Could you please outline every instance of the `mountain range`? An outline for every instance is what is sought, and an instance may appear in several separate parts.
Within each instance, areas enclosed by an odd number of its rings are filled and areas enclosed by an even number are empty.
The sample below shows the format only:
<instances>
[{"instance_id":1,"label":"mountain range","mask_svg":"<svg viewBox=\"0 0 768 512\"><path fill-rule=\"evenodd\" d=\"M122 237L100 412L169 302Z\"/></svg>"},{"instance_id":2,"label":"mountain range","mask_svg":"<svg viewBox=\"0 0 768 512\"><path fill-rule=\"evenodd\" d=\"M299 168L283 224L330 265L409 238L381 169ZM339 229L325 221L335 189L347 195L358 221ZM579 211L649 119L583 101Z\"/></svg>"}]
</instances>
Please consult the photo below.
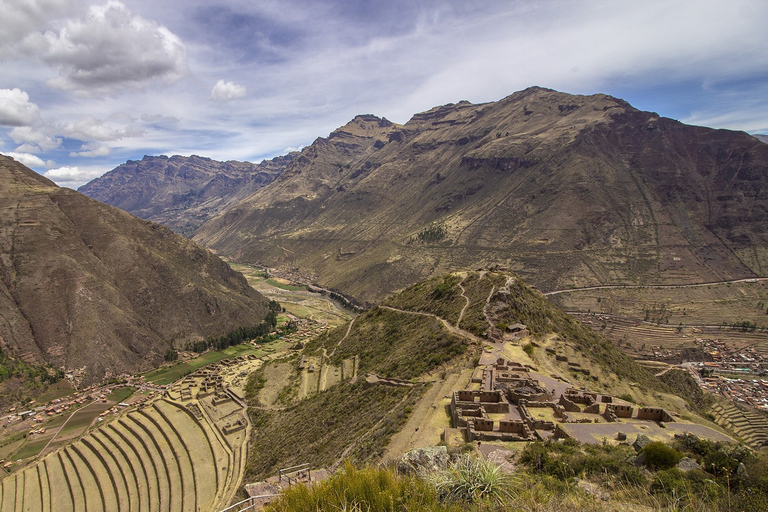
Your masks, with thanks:
<instances>
[{"instance_id":1,"label":"mountain range","mask_svg":"<svg viewBox=\"0 0 768 512\"><path fill-rule=\"evenodd\" d=\"M364 300L374 301L409 284L452 270L497 265L513 270L542 290L609 284L654 284L702 282L764 275L768 266L768 146L746 133L692 126L636 109L624 101L607 95L575 96L533 86L494 103L474 104L464 101L434 108L398 125L371 115L360 116L304 149L273 182L203 225L193 239L235 260L277 267Z\"/></svg>"},{"instance_id":2,"label":"mountain range","mask_svg":"<svg viewBox=\"0 0 768 512\"><path fill-rule=\"evenodd\" d=\"M84 382L93 382L107 377L150 368L162 362L169 347L207 336L220 335L240 327L259 323L267 314L267 300L249 286L244 277L208 251L163 226L138 218L69 189L62 188L10 158L0 155L0 347L5 352L32 364L48 364L68 370L83 370Z\"/></svg>"},{"instance_id":3,"label":"mountain range","mask_svg":"<svg viewBox=\"0 0 768 512\"><path fill-rule=\"evenodd\" d=\"M235 261L266 265L298 279L335 289L364 301L376 302L391 292L435 275L470 268L500 266L515 272L544 291L604 284L681 284L763 276L768 268L768 145L747 133L693 126L634 108L623 100L600 94L582 97L533 86L494 103L474 104L463 101L416 114L404 126L373 115L361 115L295 154L259 164L272 170L273 181L266 185L223 188L209 195L210 184L224 164L197 157L150 157L124 165L81 188L83 192L194 237L196 241ZM201 182L186 176L192 164L210 168ZM183 192L200 200L179 200Z\"/></svg>"},{"instance_id":4,"label":"mountain range","mask_svg":"<svg viewBox=\"0 0 768 512\"><path fill-rule=\"evenodd\" d=\"M95 180L79 188L79 192L102 202L113 205L139 217L166 225L176 232L190 236L196 228L228 207L247 197L260 188L272 182L275 178L292 160L295 153L289 154L256 164L236 161L221 162L198 156L146 156L138 161L130 160Z\"/></svg>"}]
</instances>

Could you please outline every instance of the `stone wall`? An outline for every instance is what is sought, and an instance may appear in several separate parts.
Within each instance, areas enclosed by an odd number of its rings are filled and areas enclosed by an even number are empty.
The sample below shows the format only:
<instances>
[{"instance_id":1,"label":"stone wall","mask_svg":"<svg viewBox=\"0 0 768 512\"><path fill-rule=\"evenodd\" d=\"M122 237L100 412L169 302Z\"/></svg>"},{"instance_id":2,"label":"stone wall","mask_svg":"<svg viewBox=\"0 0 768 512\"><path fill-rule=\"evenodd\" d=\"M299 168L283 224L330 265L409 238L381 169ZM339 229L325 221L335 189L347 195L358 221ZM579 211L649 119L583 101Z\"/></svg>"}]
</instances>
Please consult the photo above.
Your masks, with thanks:
<instances>
[{"instance_id":1,"label":"stone wall","mask_svg":"<svg viewBox=\"0 0 768 512\"><path fill-rule=\"evenodd\" d=\"M661 408L654 408L644 407L639 409L637 417L638 419L656 421L672 422L674 420L671 415Z\"/></svg>"}]
</instances>

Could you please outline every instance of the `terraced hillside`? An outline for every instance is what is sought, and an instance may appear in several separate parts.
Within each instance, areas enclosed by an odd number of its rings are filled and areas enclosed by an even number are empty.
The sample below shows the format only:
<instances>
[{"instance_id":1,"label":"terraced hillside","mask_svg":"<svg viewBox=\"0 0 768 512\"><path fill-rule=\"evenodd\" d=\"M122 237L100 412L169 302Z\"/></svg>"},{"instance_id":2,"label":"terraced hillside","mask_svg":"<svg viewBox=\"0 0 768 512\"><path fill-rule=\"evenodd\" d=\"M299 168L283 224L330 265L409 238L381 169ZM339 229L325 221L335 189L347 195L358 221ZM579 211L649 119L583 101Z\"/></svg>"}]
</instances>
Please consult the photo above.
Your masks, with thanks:
<instances>
[{"instance_id":1,"label":"terraced hillside","mask_svg":"<svg viewBox=\"0 0 768 512\"><path fill-rule=\"evenodd\" d=\"M170 401L163 399L123 416L93 431L76 442L46 456L38 462L5 478L0 486L0 510L58 511L207 511L225 508L240 483L242 472L242 454L240 449L245 437L242 431L235 436L225 434L217 428L204 407L190 409Z\"/></svg>"},{"instance_id":2,"label":"terraced hillside","mask_svg":"<svg viewBox=\"0 0 768 512\"><path fill-rule=\"evenodd\" d=\"M748 445L753 448L758 449L768 446L768 419L766 415L754 409L748 408L741 408L730 402L717 404L712 409L717 423L726 428L730 429L736 434Z\"/></svg>"}]
</instances>

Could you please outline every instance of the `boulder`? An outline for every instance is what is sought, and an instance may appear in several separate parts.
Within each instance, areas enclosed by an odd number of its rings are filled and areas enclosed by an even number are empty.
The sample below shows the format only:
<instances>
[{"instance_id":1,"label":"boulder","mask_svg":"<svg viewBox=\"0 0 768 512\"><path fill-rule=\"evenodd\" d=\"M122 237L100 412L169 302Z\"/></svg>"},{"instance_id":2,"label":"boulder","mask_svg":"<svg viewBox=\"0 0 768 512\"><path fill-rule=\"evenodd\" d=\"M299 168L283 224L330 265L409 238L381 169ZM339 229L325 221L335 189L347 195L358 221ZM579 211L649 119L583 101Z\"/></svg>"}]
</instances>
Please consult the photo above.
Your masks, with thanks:
<instances>
[{"instance_id":1,"label":"boulder","mask_svg":"<svg viewBox=\"0 0 768 512\"><path fill-rule=\"evenodd\" d=\"M397 466L399 473L406 474L424 474L444 469L448 466L449 456L446 446L433 446L431 447L421 448L412 450L403 455Z\"/></svg>"},{"instance_id":2,"label":"boulder","mask_svg":"<svg viewBox=\"0 0 768 512\"><path fill-rule=\"evenodd\" d=\"M640 452L644 448L652 442L650 438L644 434L638 434L636 439L632 446L636 452Z\"/></svg>"},{"instance_id":3,"label":"boulder","mask_svg":"<svg viewBox=\"0 0 768 512\"><path fill-rule=\"evenodd\" d=\"M676 466L678 470L685 471L689 471L699 469L702 467L694 460L688 457L682 457L679 462Z\"/></svg>"}]
</instances>

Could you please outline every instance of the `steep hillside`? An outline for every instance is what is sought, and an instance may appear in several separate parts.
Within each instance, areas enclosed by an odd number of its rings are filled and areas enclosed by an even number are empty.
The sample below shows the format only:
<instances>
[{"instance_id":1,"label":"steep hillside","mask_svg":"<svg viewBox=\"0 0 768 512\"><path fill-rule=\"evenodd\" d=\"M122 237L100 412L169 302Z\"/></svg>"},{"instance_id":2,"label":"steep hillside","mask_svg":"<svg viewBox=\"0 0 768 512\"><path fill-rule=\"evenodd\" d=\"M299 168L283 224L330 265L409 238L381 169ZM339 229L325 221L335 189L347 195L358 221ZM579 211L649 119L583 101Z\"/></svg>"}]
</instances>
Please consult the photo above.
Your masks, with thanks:
<instances>
[{"instance_id":1,"label":"steep hillside","mask_svg":"<svg viewBox=\"0 0 768 512\"><path fill-rule=\"evenodd\" d=\"M451 270L501 263L544 290L596 284L685 283L764 275L768 266L768 171L768 146L745 133L696 127L637 110L624 101L605 95L577 96L532 87L494 103L476 105L466 102L441 106L415 116L402 127L372 116L361 116L304 149L276 181L198 229L195 240L237 260L300 271L309 278L364 300L379 300L391 291Z\"/></svg>"},{"instance_id":2,"label":"steep hillside","mask_svg":"<svg viewBox=\"0 0 768 512\"><path fill-rule=\"evenodd\" d=\"M348 457L359 462L380 460L393 434L404 431L405 421L429 443L438 443L441 429L451 427L442 399L454 390L442 388L447 383L455 383L455 389L465 389L481 356L502 345L522 355L524 361L569 377L571 385L611 391L612 383L622 382L621 393L628 387L636 388L638 397L651 404L669 388L603 338L550 304L544 296L511 274L503 272L463 272L438 277L411 287L355 318L352 323L335 328L308 342L301 357L273 362L276 371L256 371L249 378L250 412L255 430L249 455L249 472L254 480L271 475L279 468L309 462L315 467L329 466ZM502 324L525 322L534 336L525 341L539 343L551 339L565 349L579 351L583 368L591 368L592 378L570 372L568 364L542 348L537 349L536 361L527 358L518 341L499 329ZM283 395L305 379L317 379L329 366L338 368L347 360L355 359L355 373L344 373L338 384L281 408L262 398L279 390ZM482 321L472 320L466 325L484 331L480 338L465 328L464 320L480 316ZM455 314L459 301L467 307ZM426 432L437 432L432 440Z\"/></svg>"},{"instance_id":3,"label":"steep hillside","mask_svg":"<svg viewBox=\"0 0 768 512\"><path fill-rule=\"evenodd\" d=\"M209 335L218 335L241 326L259 323L267 313L267 301L247 284L244 277L212 254L166 228L137 218L71 190L61 188L8 157L0 156L0 344L4 352L31 363L47 363L68 369L86 369L86 381L141 369L159 363L170 345Z\"/></svg>"},{"instance_id":4,"label":"steep hillside","mask_svg":"<svg viewBox=\"0 0 768 512\"><path fill-rule=\"evenodd\" d=\"M122 209L139 217L168 226L176 232L189 236L204 222L212 218L229 206L247 197L260 188L272 182L292 160L296 154L292 153L256 164L234 161L221 162L198 156L145 156L141 161L128 161L102 176L79 188L79 192L100 201Z\"/></svg>"}]
</instances>

